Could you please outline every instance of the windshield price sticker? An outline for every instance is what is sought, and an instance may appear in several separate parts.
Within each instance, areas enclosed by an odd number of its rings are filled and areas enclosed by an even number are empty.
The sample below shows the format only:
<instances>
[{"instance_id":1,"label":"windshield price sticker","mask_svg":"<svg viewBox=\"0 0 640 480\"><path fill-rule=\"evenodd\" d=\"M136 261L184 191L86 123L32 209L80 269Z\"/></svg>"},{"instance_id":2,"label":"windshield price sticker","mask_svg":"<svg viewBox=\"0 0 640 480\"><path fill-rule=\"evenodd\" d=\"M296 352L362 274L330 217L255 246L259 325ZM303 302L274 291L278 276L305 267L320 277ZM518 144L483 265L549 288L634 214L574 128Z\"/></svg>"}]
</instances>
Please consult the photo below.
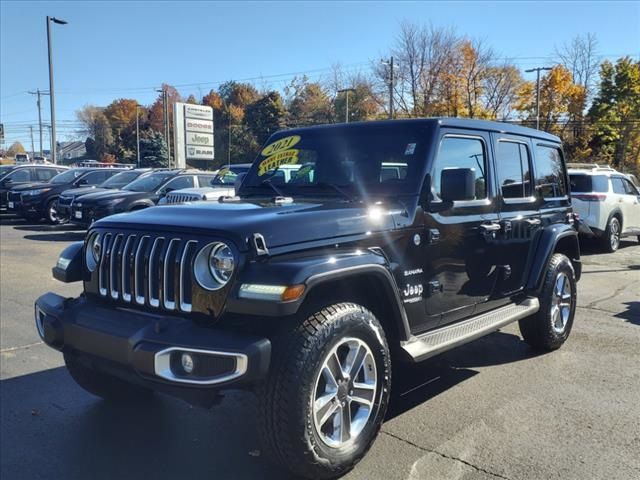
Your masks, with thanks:
<instances>
[{"instance_id":1,"label":"windshield price sticker","mask_svg":"<svg viewBox=\"0 0 640 480\"><path fill-rule=\"evenodd\" d=\"M293 149L288 150L284 150L270 156L264 160L259 164L258 171L258 175L262 176L269 171L273 170L284 164L295 164L298 162L298 158L299 150Z\"/></svg>"},{"instance_id":2,"label":"windshield price sticker","mask_svg":"<svg viewBox=\"0 0 640 480\"><path fill-rule=\"evenodd\" d=\"M295 135L280 139L268 145L262 150L261 155L267 157L272 155L278 152L289 149L298 143L301 139L301 136Z\"/></svg>"}]
</instances>

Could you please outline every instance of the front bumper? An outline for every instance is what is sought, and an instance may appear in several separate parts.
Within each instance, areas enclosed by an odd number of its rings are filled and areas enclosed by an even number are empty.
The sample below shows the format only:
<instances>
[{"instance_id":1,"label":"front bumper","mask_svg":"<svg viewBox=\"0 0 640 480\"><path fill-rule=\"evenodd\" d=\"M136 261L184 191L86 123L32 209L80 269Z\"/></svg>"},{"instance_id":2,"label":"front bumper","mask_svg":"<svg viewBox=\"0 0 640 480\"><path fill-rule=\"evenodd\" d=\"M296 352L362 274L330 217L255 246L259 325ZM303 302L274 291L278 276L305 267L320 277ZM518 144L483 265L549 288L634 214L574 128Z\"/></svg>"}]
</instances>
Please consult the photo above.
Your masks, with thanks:
<instances>
[{"instance_id":1,"label":"front bumper","mask_svg":"<svg viewBox=\"0 0 640 480\"><path fill-rule=\"evenodd\" d=\"M71 222L86 227L90 226L95 221L115 213L113 206L87 205L79 204L81 205L72 205L70 209L69 216Z\"/></svg>"},{"instance_id":2,"label":"front bumper","mask_svg":"<svg viewBox=\"0 0 640 480\"><path fill-rule=\"evenodd\" d=\"M29 217L44 216L43 196L25 196L21 195L20 201L9 199L14 202L12 209L10 205L9 211L10 211L24 217Z\"/></svg>"},{"instance_id":3,"label":"front bumper","mask_svg":"<svg viewBox=\"0 0 640 480\"><path fill-rule=\"evenodd\" d=\"M91 363L92 368L117 376L127 381L182 398L193 403L202 403L202 397L216 396L220 390L235 388L247 388L264 377L268 371L272 346L268 339L198 326L192 320L149 314L107 306L83 296L76 299L66 299L53 293L48 293L37 299L35 305L36 327L45 343L55 349L83 357ZM180 364L180 355L185 352L194 356L194 362L203 366L198 370L194 369L193 374L185 373Z\"/></svg>"}]
</instances>

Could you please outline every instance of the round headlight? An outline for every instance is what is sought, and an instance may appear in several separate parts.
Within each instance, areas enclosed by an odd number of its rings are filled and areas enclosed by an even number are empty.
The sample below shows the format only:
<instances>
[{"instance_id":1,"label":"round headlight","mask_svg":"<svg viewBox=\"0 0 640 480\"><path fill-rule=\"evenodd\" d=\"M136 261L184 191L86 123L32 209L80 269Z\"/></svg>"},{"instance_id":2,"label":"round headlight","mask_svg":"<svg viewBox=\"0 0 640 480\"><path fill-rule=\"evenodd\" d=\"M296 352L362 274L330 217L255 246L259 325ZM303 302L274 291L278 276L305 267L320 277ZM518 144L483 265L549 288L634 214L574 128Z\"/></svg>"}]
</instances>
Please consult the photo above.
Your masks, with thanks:
<instances>
[{"instance_id":1,"label":"round headlight","mask_svg":"<svg viewBox=\"0 0 640 480\"><path fill-rule=\"evenodd\" d=\"M235 264L233 253L226 244L220 243L215 246L211 251L209 258L209 266L211 273L218 283L225 284L229 281L233 272Z\"/></svg>"},{"instance_id":2,"label":"round headlight","mask_svg":"<svg viewBox=\"0 0 640 480\"><path fill-rule=\"evenodd\" d=\"M102 242L101 235L97 233L92 235L87 243L85 255L85 262L88 269L92 272L95 270L100 260L101 254L101 244Z\"/></svg>"},{"instance_id":3,"label":"round headlight","mask_svg":"<svg viewBox=\"0 0 640 480\"><path fill-rule=\"evenodd\" d=\"M194 276L200 286L208 290L216 290L222 288L228 283L232 276L235 268L235 260L233 252L229 246L221 242L214 242L201 249L196 256L194 263Z\"/></svg>"}]
</instances>

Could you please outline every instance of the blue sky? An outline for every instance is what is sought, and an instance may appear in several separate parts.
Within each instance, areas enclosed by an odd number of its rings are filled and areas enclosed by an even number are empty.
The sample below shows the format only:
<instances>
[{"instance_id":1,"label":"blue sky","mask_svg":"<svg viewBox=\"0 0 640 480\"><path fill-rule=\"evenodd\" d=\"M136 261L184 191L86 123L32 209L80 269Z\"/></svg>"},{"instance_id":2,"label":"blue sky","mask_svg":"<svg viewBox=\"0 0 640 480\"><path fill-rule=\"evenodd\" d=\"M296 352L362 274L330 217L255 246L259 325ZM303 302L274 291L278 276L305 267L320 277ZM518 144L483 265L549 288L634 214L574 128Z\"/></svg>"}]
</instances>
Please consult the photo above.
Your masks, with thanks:
<instances>
[{"instance_id":1,"label":"blue sky","mask_svg":"<svg viewBox=\"0 0 640 480\"><path fill-rule=\"evenodd\" d=\"M6 146L19 139L29 148L27 124L37 125L35 98L25 92L37 88L48 89L45 15L67 19L68 25L54 25L55 79L59 140L64 140L74 133L75 111L86 104L105 105L117 97L135 98L142 104L150 104L156 96L154 88L165 82L180 86L181 94L200 96L227 79L263 78L256 84L279 89L297 72L307 72L311 80L325 76L330 66L339 62L347 71L366 70L371 61L384 55L393 44L400 23L404 20L456 28L457 33L484 40L503 56L511 58L524 69L543 63L555 49L576 35L591 32L597 34L600 54L614 58L623 55L640 56L640 2L330 2L97 2L34 2L1 0L0 5L0 121L5 124ZM43 118L49 122L48 98L44 97Z\"/></svg>"}]
</instances>

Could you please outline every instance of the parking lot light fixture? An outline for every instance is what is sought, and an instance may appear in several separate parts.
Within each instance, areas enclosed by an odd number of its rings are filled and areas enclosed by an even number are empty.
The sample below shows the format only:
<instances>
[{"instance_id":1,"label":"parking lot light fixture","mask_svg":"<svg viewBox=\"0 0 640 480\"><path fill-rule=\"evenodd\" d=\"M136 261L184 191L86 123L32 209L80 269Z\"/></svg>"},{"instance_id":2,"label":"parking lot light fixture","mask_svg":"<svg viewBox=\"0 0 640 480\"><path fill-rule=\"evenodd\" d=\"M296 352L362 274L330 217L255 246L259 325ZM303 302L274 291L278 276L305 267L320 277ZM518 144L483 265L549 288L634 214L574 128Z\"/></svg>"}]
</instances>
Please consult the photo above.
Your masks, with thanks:
<instances>
[{"instance_id":1,"label":"parking lot light fixture","mask_svg":"<svg viewBox=\"0 0 640 480\"><path fill-rule=\"evenodd\" d=\"M51 124L51 159L53 164L57 163L56 125L55 116L55 100L54 89L53 70L52 47L51 34L51 30L50 26L52 22L61 25L66 25L68 22L64 20L48 16L46 17L47 35L48 55L49 77L50 106Z\"/></svg>"}]
</instances>

